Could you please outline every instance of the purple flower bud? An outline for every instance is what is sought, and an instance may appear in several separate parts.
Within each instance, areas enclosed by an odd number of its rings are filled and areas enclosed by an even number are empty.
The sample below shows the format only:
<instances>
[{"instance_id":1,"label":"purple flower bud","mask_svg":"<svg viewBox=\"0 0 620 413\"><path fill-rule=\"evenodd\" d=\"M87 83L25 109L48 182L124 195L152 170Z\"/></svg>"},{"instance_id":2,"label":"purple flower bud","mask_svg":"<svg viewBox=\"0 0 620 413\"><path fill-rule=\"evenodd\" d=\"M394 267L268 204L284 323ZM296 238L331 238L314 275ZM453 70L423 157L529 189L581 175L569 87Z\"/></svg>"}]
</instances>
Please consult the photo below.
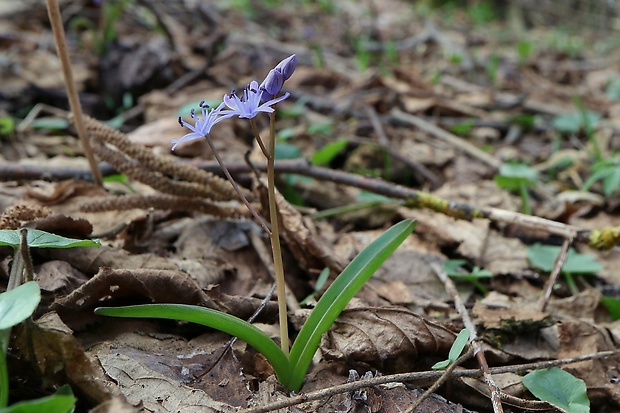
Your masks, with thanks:
<instances>
[{"instance_id":1,"label":"purple flower bud","mask_svg":"<svg viewBox=\"0 0 620 413\"><path fill-rule=\"evenodd\" d=\"M295 70L297 65L297 59L295 53L289 57L281 61L274 69L278 71L282 74L284 82L285 81L290 78Z\"/></svg>"},{"instance_id":2,"label":"purple flower bud","mask_svg":"<svg viewBox=\"0 0 620 413\"><path fill-rule=\"evenodd\" d=\"M279 92L282 87L284 80L282 73L278 70L272 69L264 80L259 87L259 89L265 91L271 95L275 95L279 93Z\"/></svg>"}]
</instances>

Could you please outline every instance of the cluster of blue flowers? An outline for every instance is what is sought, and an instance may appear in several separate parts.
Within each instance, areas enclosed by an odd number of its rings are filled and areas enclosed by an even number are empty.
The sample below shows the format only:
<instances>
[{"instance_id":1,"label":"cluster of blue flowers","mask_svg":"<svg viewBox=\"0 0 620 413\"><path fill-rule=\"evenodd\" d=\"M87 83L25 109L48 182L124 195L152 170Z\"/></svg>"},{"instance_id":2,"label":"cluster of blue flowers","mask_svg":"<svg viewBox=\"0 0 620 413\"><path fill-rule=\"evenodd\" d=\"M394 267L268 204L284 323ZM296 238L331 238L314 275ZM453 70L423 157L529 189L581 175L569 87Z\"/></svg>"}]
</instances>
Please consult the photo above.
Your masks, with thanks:
<instances>
[{"instance_id":1,"label":"cluster of blue flowers","mask_svg":"<svg viewBox=\"0 0 620 413\"><path fill-rule=\"evenodd\" d=\"M297 65L296 55L294 54L283 60L273 69L269 73L260 85L255 80L246 86L241 97L237 96L234 89L230 94L224 96L223 101L217 108L210 110L204 101L199 104L202 111L201 116L196 115L195 111L191 110L191 116L194 121L194 126L178 117L182 127L186 127L192 131L179 139L170 141L173 145L172 150L182 143L205 137L214 125L225 119L233 117L252 119L260 112L269 113L275 112L272 106L288 98L290 94L286 92L282 96L276 97L280 92L284 82L291 77Z\"/></svg>"}]
</instances>

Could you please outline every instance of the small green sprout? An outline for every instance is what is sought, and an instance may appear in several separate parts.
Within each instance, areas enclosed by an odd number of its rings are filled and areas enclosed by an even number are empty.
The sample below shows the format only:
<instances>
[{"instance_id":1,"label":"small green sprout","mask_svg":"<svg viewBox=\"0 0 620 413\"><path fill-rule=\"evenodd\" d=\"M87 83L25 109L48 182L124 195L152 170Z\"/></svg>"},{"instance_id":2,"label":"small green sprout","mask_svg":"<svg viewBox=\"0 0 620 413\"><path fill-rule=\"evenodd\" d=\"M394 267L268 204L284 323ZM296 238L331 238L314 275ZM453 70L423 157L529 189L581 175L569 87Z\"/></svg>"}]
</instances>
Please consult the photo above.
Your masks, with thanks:
<instances>
[{"instance_id":1,"label":"small green sprout","mask_svg":"<svg viewBox=\"0 0 620 413\"><path fill-rule=\"evenodd\" d=\"M616 155L594 163L592 167L592 173L584 183L583 188L584 191L589 191L593 184L598 181L602 181L602 185L603 193L608 197L620 190L620 154L616 154Z\"/></svg>"},{"instance_id":2,"label":"small green sprout","mask_svg":"<svg viewBox=\"0 0 620 413\"><path fill-rule=\"evenodd\" d=\"M493 274L489 271L476 266L468 273L463 271L462 268L467 262L466 260L460 260L448 260L444 262L444 269L449 277L462 280L469 282L479 291L484 295L488 294L488 289L478 281L480 279L493 277Z\"/></svg>"},{"instance_id":3,"label":"small green sprout","mask_svg":"<svg viewBox=\"0 0 620 413\"><path fill-rule=\"evenodd\" d=\"M349 142L347 138L342 138L331 142L325 145L314 153L311 158L310 161L312 165L321 166L327 165L339 154L345 149Z\"/></svg>"},{"instance_id":4,"label":"small green sprout","mask_svg":"<svg viewBox=\"0 0 620 413\"><path fill-rule=\"evenodd\" d=\"M562 273L565 277L568 286L572 294L576 294L579 292L572 274L594 274L602 271L602 267L592 255L578 253L572 248L568 250L566 261L562 268ZM560 247L556 246L544 245L537 243L528 248L527 252L528 260L532 266L546 272L550 272L554 269L555 262L560 251Z\"/></svg>"},{"instance_id":5,"label":"small green sprout","mask_svg":"<svg viewBox=\"0 0 620 413\"><path fill-rule=\"evenodd\" d=\"M20 230L0 230L0 246L8 246L14 248L14 257L7 291L0 295L0 413L36 413L44 411L54 413L67 413L72 411L75 401L70 389L42 399L18 403L8 408L9 380L6 357L12 327L31 317L40 302L41 296L40 289L36 281L29 281L22 283L22 273L32 269L29 253L24 253L23 248L65 248L99 246L99 241L71 239L35 229L24 229Z\"/></svg>"},{"instance_id":6,"label":"small green sprout","mask_svg":"<svg viewBox=\"0 0 620 413\"><path fill-rule=\"evenodd\" d=\"M307 305L310 301L314 300L316 295L321 291L328 279L330 272L329 267L325 267L321 272L318 277L314 288L314 292L309 295L303 300L300 303L300 305Z\"/></svg>"},{"instance_id":7,"label":"small green sprout","mask_svg":"<svg viewBox=\"0 0 620 413\"><path fill-rule=\"evenodd\" d=\"M500 166L499 173L494 179L498 187L511 191L519 191L522 202L522 212L525 214L531 215L531 209L528 191L528 187L535 187L538 176L537 171L525 164L519 163L505 163Z\"/></svg>"},{"instance_id":8,"label":"small green sprout","mask_svg":"<svg viewBox=\"0 0 620 413\"><path fill-rule=\"evenodd\" d=\"M467 329L462 329L459 333L453 343L449 352L448 359L440 362L435 363L431 368L434 370L439 370L444 369L454 362L459 358L467 344L470 336L470 331Z\"/></svg>"}]
</instances>

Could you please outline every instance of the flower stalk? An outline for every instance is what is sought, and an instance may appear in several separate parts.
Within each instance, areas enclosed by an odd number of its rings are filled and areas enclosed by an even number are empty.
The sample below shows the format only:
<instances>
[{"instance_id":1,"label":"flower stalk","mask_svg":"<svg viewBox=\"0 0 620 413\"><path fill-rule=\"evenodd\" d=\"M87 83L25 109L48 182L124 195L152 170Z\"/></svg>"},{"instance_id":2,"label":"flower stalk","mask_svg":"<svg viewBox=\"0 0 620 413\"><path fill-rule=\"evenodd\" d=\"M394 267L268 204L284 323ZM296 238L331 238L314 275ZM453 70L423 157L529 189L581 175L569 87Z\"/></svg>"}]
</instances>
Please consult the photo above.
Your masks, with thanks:
<instances>
[{"instance_id":1,"label":"flower stalk","mask_svg":"<svg viewBox=\"0 0 620 413\"><path fill-rule=\"evenodd\" d=\"M283 84L293 73L296 67L296 56L292 55L282 61L271 71L260 85L255 81L250 82L239 97L234 90L229 94L225 95L221 104L216 108L210 110L204 101L200 103L201 117L192 110L191 116L194 121L194 125L179 119L181 126L189 128L191 132L177 140L173 140L173 150L181 143L187 142L196 139L205 138L223 172L247 208L270 237L274 262L274 269L279 312L280 338L282 351L288 358L289 350L288 321L286 299L286 292L282 254L279 231L275 183L275 111L272 106L288 98L288 92L278 97ZM249 119L255 139L267 161L267 182L269 210L271 230L267 225L264 219L257 213L244 196L238 185L234 180L219 155L210 136L210 131L213 126L223 120L234 116ZM261 112L269 114L270 123L270 136L267 146L260 136L256 123L255 118Z\"/></svg>"}]
</instances>

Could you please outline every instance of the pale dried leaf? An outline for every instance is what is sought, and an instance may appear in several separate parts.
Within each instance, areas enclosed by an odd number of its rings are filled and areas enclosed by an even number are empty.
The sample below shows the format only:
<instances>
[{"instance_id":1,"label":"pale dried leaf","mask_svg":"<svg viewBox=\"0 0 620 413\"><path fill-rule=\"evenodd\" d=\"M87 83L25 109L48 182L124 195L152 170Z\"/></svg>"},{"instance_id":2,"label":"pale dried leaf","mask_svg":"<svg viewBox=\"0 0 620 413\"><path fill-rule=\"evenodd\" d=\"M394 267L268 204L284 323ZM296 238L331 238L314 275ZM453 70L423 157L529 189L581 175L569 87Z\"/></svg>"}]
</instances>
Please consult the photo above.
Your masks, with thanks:
<instances>
[{"instance_id":1,"label":"pale dried leaf","mask_svg":"<svg viewBox=\"0 0 620 413\"><path fill-rule=\"evenodd\" d=\"M356 308L343 311L325 337L321 344L321 348L326 358L354 362L364 362L386 371L408 371L415 363L418 358L427 355L446 355L455 339L455 333L444 327L424 317L404 309L396 308Z\"/></svg>"}]
</instances>

